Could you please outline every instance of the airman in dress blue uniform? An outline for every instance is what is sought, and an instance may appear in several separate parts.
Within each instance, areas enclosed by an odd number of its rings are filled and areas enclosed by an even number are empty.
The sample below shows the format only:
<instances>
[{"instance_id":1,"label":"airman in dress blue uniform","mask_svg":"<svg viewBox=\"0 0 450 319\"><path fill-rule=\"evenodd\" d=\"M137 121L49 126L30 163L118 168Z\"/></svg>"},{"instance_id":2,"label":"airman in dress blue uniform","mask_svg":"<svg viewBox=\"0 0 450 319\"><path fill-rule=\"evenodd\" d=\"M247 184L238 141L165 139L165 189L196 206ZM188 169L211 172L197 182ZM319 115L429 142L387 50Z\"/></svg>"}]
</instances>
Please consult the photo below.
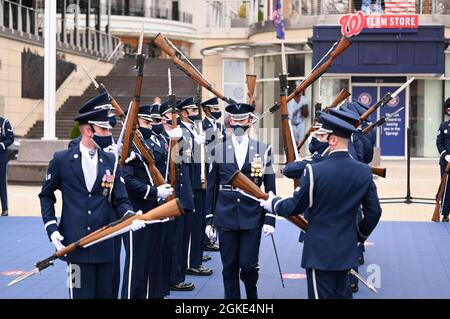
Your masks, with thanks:
<instances>
[{"instance_id":1,"label":"airman in dress blue uniform","mask_svg":"<svg viewBox=\"0 0 450 319\"><path fill-rule=\"evenodd\" d=\"M58 250L69 244L74 242L96 230L128 214L133 214L133 208L128 198L120 167L113 176L115 161L114 155L105 152L97 147L93 140L95 134L100 136L109 134L108 110L101 109L79 115L75 120L79 122L82 138L79 146L55 153L50 163L44 184L39 195L44 226L50 239ZM71 298L113 298L114 241L110 239L85 249L77 250L63 259L68 262L69 272L69 292ZM59 189L62 194L62 211L59 226L56 219L54 206L56 199L54 192ZM133 221L132 229L136 230L146 226L141 221ZM111 191L111 201L108 200Z\"/></svg>"},{"instance_id":2,"label":"airman in dress blue uniform","mask_svg":"<svg viewBox=\"0 0 450 319\"><path fill-rule=\"evenodd\" d=\"M184 233L185 239L188 243L186 270L187 275L208 276L212 274L212 270L202 266L202 258L203 252L202 248L204 228L202 228L204 217L204 203L201 177L202 173L201 154L201 149L205 144L205 133L201 134L195 125L203 125L200 118L198 108L193 97L189 97L181 102L177 107L181 118L181 123L180 127L183 132L183 138L181 148L184 150L182 159L185 166L189 168L194 205L191 215L185 217Z\"/></svg>"},{"instance_id":3,"label":"airman in dress blue uniform","mask_svg":"<svg viewBox=\"0 0 450 319\"><path fill-rule=\"evenodd\" d=\"M266 235L274 234L275 216L259 206L259 202L247 196L229 184L229 178L238 169L260 187L263 183L265 191L276 192L275 175L272 163L272 151L270 146L249 138L248 132L253 118L254 105L245 104L230 104L225 109L230 115L230 123L233 129L233 135L225 141L215 146L212 152L212 161L208 178L206 201L207 219L206 234L213 241L218 231L220 251L223 267L222 271L225 295L227 299L241 299L239 278L243 281L248 299L258 299L257 284L259 274L258 257L262 231Z\"/></svg>"},{"instance_id":4,"label":"airman in dress blue uniform","mask_svg":"<svg viewBox=\"0 0 450 319\"><path fill-rule=\"evenodd\" d=\"M381 215L381 208L370 168L365 164L354 160L348 153L348 144L352 133L357 132L353 126L340 119L328 114L324 114L319 117L324 129L329 132L329 155L327 159L314 165L307 165L303 176L300 181L301 186L296 189L292 197L284 199L277 198L274 194L270 194L269 199L259 204L268 210L283 216L295 215L309 209L309 223L304 243L302 262L302 267L306 269L309 298L352 298L349 281L348 272L355 264L358 252L357 247L357 241L368 237L376 226ZM364 217L358 224L356 211L362 205L364 213Z\"/></svg>"},{"instance_id":5,"label":"airman in dress blue uniform","mask_svg":"<svg viewBox=\"0 0 450 319\"><path fill-rule=\"evenodd\" d=\"M448 162L450 162L450 120L442 122L437 133L436 144L440 156L439 160L441 179L443 175ZM449 179L447 179L447 184L445 188L444 196L442 202L441 210L442 218L442 222L449 222L450 200L450 187L448 187ZM444 107L447 111L447 114L450 115L450 98L444 102Z\"/></svg>"},{"instance_id":6,"label":"airman in dress blue uniform","mask_svg":"<svg viewBox=\"0 0 450 319\"><path fill-rule=\"evenodd\" d=\"M8 147L14 143L14 135L12 127L8 119L0 117L0 196L2 208L1 216L8 216L8 209L7 186L7 173L9 157L8 151Z\"/></svg>"}]
</instances>

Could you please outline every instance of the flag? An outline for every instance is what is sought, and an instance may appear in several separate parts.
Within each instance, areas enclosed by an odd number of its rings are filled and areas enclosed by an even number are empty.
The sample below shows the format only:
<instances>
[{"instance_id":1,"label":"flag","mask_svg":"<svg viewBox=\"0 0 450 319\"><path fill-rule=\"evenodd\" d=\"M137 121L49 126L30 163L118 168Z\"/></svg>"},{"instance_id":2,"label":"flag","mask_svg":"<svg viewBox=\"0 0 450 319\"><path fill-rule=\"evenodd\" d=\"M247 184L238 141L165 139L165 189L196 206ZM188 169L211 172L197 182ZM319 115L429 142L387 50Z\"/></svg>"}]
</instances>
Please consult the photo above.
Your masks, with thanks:
<instances>
[{"instance_id":1,"label":"flag","mask_svg":"<svg viewBox=\"0 0 450 319\"><path fill-rule=\"evenodd\" d=\"M408 14L415 13L416 9L416 7L415 0L386 0L385 3L385 13L388 14Z\"/></svg>"},{"instance_id":2,"label":"flag","mask_svg":"<svg viewBox=\"0 0 450 319\"><path fill-rule=\"evenodd\" d=\"M285 29L283 13L282 4L282 0L276 0L276 2L273 14L273 20L274 26L276 29L276 35L277 39L285 40Z\"/></svg>"}]
</instances>

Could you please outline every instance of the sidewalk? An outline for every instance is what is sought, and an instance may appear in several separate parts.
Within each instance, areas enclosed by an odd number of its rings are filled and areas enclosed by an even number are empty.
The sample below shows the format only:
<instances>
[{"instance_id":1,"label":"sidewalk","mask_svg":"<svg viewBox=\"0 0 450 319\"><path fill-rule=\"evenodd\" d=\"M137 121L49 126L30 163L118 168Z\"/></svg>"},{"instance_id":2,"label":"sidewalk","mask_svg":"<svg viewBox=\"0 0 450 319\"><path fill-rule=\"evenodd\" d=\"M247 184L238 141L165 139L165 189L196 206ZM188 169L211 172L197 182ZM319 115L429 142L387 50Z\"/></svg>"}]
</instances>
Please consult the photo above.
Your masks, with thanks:
<instances>
[{"instance_id":1,"label":"sidewalk","mask_svg":"<svg viewBox=\"0 0 450 319\"><path fill-rule=\"evenodd\" d=\"M434 199L440 180L439 171L439 167L437 159L411 159L411 194L413 197L430 198ZM26 186L10 185L8 189L9 201L9 210L10 216L40 216L40 205L38 196L41 186ZM375 180L380 198L395 197L406 197L406 161L397 161L382 161L381 166L387 168L387 179L379 178ZM382 220L389 221L430 221L434 209L434 205L415 204L382 204L383 212ZM292 195L293 189L293 185L291 180L284 178L277 178L277 190L279 195L283 197ZM56 210L59 215L61 210L61 199L60 192L56 192L57 199Z\"/></svg>"}]
</instances>

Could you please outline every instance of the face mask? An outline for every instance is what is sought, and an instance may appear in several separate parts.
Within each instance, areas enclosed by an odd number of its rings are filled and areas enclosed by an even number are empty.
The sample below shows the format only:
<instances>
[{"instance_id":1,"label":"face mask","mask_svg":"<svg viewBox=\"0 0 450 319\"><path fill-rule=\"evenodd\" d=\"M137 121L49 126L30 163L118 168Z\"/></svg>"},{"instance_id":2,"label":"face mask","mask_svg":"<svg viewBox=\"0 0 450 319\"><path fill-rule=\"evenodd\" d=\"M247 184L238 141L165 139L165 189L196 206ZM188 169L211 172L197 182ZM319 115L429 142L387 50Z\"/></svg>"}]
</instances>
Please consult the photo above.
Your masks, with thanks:
<instances>
[{"instance_id":1,"label":"face mask","mask_svg":"<svg viewBox=\"0 0 450 319\"><path fill-rule=\"evenodd\" d=\"M112 135L102 136L95 134L94 135L92 139L95 144L101 149L104 149L113 144L113 140Z\"/></svg>"},{"instance_id":2,"label":"face mask","mask_svg":"<svg viewBox=\"0 0 450 319\"><path fill-rule=\"evenodd\" d=\"M144 140L146 140L150 138L152 134L152 129L146 128L141 126L140 128L139 126L139 131L140 131L142 135Z\"/></svg>"},{"instance_id":3,"label":"face mask","mask_svg":"<svg viewBox=\"0 0 450 319\"><path fill-rule=\"evenodd\" d=\"M162 133L163 129L163 125L161 124L153 124L152 126L152 130L156 135L160 135Z\"/></svg>"},{"instance_id":4,"label":"face mask","mask_svg":"<svg viewBox=\"0 0 450 319\"><path fill-rule=\"evenodd\" d=\"M222 112L220 111L214 111L216 112L211 112L211 116L217 120L222 116Z\"/></svg>"},{"instance_id":5,"label":"face mask","mask_svg":"<svg viewBox=\"0 0 450 319\"><path fill-rule=\"evenodd\" d=\"M233 130L233 134L236 136L240 136L244 135L247 130L248 130L250 126L248 125L231 125L231 127Z\"/></svg>"},{"instance_id":6,"label":"face mask","mask_svg":"<svg viewBox=\"0 0 450 319\"><path fill-rule=\"evenodd\" d=\"M199 115L189 115L188 118L193 122L199 121L201 120Z\"/></svg>"},{"instance_id":7,"label":"face mask","mask_svg":"<svg viewBox=\"0 0 450 319\"><path fill-rule=\"evenodd\" d=\"M115 126L117 122L116 116L114 115L110 116L109 117L109 123L111 127L115 127Z\"/></svg>"}]
</instances>

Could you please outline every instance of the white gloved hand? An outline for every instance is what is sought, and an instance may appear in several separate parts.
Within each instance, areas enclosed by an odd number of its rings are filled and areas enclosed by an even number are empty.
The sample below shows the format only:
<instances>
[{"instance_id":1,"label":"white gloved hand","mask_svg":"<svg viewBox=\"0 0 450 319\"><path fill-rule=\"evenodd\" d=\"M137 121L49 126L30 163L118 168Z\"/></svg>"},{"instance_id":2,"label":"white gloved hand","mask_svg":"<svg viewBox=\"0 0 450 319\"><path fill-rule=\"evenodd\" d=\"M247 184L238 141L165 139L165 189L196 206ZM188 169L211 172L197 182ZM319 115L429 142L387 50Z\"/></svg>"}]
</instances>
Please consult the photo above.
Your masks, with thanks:
<instances>
[{"instance_id":1,"label":"white gloved hand","mask_svg":"<svg viewBox=\"0 0 450 319\"><path fill-rule=\"evenodd\" d=\"M262 230L263 230L263 234L266 236L272 235L275 231L275 228L274 227L270 225L264 224Z\"/></svg>"},{"instance_id":2,"label":"white gloved hand","mask_svg":"<svg viewBox=\"0 0 450 319\"><path fill-rule=\"evenodd\" d=\"M136 231L146 227L146 225L145 221L137 219L134 219L131 224L131 231ZM142 211L140 209L139 211L134 214L138 215L142 215Z\"/></svg>"},{"instance_id":3,"label":"white gloved hand","mask_svg":"<svg viewBox=\"0 0 450 319\"><path fill-rule=\"evenodd\" d=\"M269 193L269 198L267 200L263 201L260 202L260 206L264 208L266 210L270 212L272 212L272 202L275 197L276 199L276 197L271 190Z\"/></svg>"},{"instance_id":4,"label":"white gloved hand","mask_svg":"<svg viewBox=\"0 0 450 319\"><path fill-rule=\"evenodd\" d=\"M211 242L215 242L217 238L217 236L216 227L211 225L207 225L205 229L205 233L208 238Z\"/></svg>"},{"instance_id":5,"label":"white gloved hand","mask_svg":"<svg viewBox=\"0 0 450 319\"><path fill-rule=\"evenodd\" d=\"M59 232L60 231L54 231L51 235L50 237L52 242L56 248L57 251L59 251L65 248L65 246L60 242L65 239L64 238Z\"/></svg>"},{"instance_id":6,"label":"white gloved hand","mask_svg":"<svg viewBox=\"0 0 450 319\"><path fill-rule=\"evenodd\" d=\"M206 139L206 135L204 132L201 134L199 134L195 136L195 142L198 144L205 144Z\"/></svg>"},{"instance_id":7,"label":"white gloved hand","mask_svg":"<svg viewBox=\"0 0 450 319\"><path fill-rule=\"evenodd\" d=\"M449 162L450 162L450 155L446 155L445 158L446 161Z\"/></svg>"},{"instance_id":8,"label":"white gloved hand","mask_svg":"<svg viewBox=\"0 0 450 319\"><path fill-rule=\"evenodd\" d=\"M157 196L160 198L165 199L173 194L174 190L171 186L170 184L164 184L157 187Z\"/></svg>"},{"instance_id":9,"label":"white gloved hand","mask_svg":"<svg viewBox=\"0 0 450 319\"><path fill-rule=\"evenodd\" d=\"M169 131L167 131L168 136L172 139L178 139L182 138L183 134L183 132L181 128L179 127L176 128Z\"/></svg>"}]
</instances>

